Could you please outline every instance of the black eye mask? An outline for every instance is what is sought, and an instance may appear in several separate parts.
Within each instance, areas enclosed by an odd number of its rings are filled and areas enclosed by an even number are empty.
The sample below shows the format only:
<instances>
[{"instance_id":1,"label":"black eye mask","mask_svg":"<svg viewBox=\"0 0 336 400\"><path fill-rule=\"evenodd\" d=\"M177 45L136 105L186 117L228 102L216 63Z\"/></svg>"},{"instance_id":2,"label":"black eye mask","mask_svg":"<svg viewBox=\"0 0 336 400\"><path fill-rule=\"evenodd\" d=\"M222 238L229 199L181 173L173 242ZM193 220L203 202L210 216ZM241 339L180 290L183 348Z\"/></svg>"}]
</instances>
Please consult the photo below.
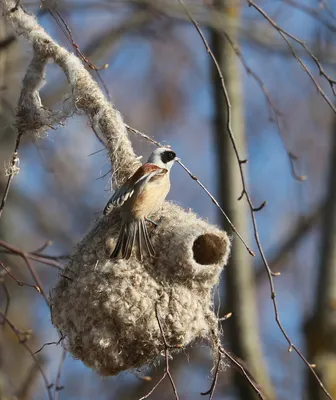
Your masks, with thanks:
<instances>
[{"instance_id":1,"label":"black eye mask","mask_svg":"<svg viewBox=\"0 0 336 400\"><path fill-rule=\"evenodd\" d=\"M168 150L166 151L164 151L161 155L161 159L163 163L167 163L175 159L176 157L176 153L172 151Z\"/></svg>"}]
</instances>

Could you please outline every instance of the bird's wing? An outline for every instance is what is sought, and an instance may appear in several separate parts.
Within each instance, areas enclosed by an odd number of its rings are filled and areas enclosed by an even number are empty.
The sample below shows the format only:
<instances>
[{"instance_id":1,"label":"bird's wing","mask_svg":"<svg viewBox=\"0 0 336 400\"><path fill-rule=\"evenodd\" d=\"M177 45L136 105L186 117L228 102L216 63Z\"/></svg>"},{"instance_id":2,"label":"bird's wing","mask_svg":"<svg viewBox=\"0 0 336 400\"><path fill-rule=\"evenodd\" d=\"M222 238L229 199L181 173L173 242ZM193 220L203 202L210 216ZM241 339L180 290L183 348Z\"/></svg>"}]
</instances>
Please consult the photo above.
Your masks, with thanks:
<instances>
[{"instance_id":1,"label":"bird's wing","mask_svg":"<svg viewBox=\"0 0 336 400\"><path fill-rule=\"evenodd\" d=\"M146 184L155 176L165 175L168 171L153 164L147 164L142 165L119 189L117 189L114 193L108 202L104 210L104 215L108 215L111 211L114 205L115 206L121 207L135 192L141 193Z\"/></svg>"}]
</instances>

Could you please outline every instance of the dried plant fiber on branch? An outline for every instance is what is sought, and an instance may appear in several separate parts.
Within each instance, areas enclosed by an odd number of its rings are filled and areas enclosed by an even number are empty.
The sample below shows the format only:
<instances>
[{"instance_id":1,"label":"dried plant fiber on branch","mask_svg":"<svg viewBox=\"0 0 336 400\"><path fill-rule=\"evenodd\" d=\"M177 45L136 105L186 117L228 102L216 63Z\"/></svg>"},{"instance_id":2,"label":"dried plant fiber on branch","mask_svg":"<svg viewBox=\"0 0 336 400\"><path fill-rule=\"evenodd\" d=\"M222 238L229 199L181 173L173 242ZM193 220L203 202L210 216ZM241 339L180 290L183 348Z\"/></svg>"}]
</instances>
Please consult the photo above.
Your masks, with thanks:
<instances>
[{"instance_id":1,"label":"dried plant fiber on branch","mask_svg":"<svg viewBox=\"0 0 336 400\"><path fill-rule=\"evenodd\" d=\"M108 257L116 242L119 230L116 224L120 218L118 208L114 209L108 217L101 217L97 224L78 246L51 296L52 316L53 323L67 338L71 354L102 375L114 375L121 371L149 364L157 360L165 347L160 325L163 330L167 343L184 347L197 338L207 339L215 350L220 342L217 320L213 310L212 289L217 284L221 270L227 261L230 243L226 233L204 221L191 212L187 212L172 203L165 202L161 210L149 217L156 221L161 221L157 228L149 227L149 234L156 253L156 258L145 257L141 264L134 255L130 260L112 260ZM140 164L134 152L121 115L104 97L99 88L78 58L60 46L47 34L34 17L26 12L12 0L2 0L4 16L11 22L16 33L25 37L32 45L34 55L25 77L18 108L17 125L22 132L40 134L54 124L68 117L69 113L59 115L45 110L41 102L39 91L44 81L46 62L54 62L64 71L71 89L74 112L79 110L87 115L94 129L104 136L114 174L114 182L118 185L122 184Z\"/></svg>"},{"instance_id":2,"label":"dried plant fiber on branch","mask_svg":"<svg viewBox=\"0 0 336 400\"><path fill-rule=\"evenodd\" d=\"M108 218L102 218L98 224L79 246L71 261L63 273L63 277L53 293L53 322L68 339L71 353L102 375L114 375L121 371L149 364L155 361L164 349L164 343L156 314L157 310L167 343L184 347L196 338L209 339L213 347L217 348L219 341L216 318L213 311L212 288L218 281L222 267L227 261L230 244L226 234L197 217L193 212L186 212L176 205L166 202L161 210L152 216L156 220L162 219L158 227L150 229L150 234L157 258L145 258L142 264L134 256L129 260L110 260L106 254L113 248L118 232L112 225L120 219L116 208Z\"/></svg>"}]
</instances>

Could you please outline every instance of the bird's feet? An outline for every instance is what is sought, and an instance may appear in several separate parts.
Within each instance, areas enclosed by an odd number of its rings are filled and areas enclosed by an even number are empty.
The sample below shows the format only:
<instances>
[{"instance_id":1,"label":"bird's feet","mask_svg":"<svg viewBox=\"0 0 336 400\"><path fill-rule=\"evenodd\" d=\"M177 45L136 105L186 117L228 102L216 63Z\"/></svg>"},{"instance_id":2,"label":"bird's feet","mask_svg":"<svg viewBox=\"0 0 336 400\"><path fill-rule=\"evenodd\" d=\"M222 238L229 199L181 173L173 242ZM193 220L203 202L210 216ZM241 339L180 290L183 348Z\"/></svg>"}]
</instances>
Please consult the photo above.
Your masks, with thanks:
<instances>
[{"instance_id":1,"label":"bird's feet","mask_svg":"<svg viewBox=\"0 0 336 400\"><path fill-rule=\"evenodd\" d=\"M149 222L154 225L155 229L158 225L159 224L150 219L146 217L145 216L145 221L148 222Z\"/></svg>"},{"instance_id":2,"label":"bird's feet","mask_svg":"<svg viewBox=\"0 0 336 400\"><path fill-rule=\"evenodd\" d=\"M163 217L160 217L159 221L157 222L156 222L152 220L147 217L144 218L146 222L149 222L154 225L155 228L159 227L158 226L162 221Z\"/></svg>"}]
</instances>

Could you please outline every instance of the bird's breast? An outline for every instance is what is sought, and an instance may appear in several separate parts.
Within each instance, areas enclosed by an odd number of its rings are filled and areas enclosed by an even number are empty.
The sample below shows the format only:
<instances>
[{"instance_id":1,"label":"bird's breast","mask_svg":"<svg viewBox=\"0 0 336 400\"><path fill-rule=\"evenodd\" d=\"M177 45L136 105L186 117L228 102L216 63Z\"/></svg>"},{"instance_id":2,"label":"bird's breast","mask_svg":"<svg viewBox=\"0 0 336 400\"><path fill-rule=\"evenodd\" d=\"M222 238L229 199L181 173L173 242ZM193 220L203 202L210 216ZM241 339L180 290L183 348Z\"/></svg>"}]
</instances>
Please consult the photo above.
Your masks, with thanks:
<instances>
[{"instance_id":1,"label":"bird's breast","mask_svg":"<svg viewBox=\"0 0 336 400\"><path fill-rule=\"evenodd\" d=\"M129 210L133 217L134 218L139 219L148 216L156 211L160 208L168 193L170 189L170 182L168 174L165 174L161 179L157 179L149 182L141 192L134 197L132 204L128 205Z\"/></svg>"}]
</instances>

